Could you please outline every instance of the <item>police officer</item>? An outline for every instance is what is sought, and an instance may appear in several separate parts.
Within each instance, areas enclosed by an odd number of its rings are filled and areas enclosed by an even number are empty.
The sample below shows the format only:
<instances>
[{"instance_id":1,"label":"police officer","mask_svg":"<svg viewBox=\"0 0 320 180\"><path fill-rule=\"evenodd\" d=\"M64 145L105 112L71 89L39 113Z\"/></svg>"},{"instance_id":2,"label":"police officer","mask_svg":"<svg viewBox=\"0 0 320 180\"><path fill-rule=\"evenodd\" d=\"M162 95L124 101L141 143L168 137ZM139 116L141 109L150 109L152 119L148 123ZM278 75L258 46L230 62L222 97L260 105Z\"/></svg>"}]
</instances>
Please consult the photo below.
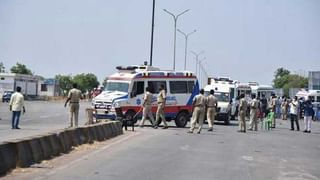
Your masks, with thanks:
<instances>
[{"instance_id":1,"label":"police officer","mask_svg":"<svg viewBox=\"0 0 320 180\"><path fill-rule=\"evenodd\" d=\"M213 127L216 111L217 105L218 107L218 102L216 97L214 95L214 90L210 90L210 94L207 98L206 102L207 108L207 119L209 127L208 131L213 131Z\"/></svg>"},{"instance_id":2,"label":"police officer","mask_svg":"<svg viewBox=\"0 0 320 180\"><path fill-rule=\"evenodd\" d=\"M162 120L164 124L163 129L167 129L168 127L165 117L164 109L166 101L166 93L164 84L162 84L161 83L159 91L160 89L160 91L158 95L157 100L158 106L156 114L156 120L154 128L157 128L158 124L160 120L161 117L161 121Z\"/></svg>"},{"instance_id":3,"label":"police officer","mask_svg":"<svg viewBox=\"0 0 320 180\"><path fill-rule=\"evenodd\" d=\"M270 109L274 112L276 113L277 99L277 98L274 93L271 95L270 105ZM276 122L276 116L273 116L272 123L272 128L275 128Z\"/></svg>"},{"instance_id":4,"label":"police officer","mask_svg":"<svg viewBox=\"0 0 320 180\"><path fill-rule=\"evenodd\" d=\"M78 88L77 90L77 85L75 82L73 85L73 89L70 90L68 96L67 100L66 101L64 106L66 107L68 102L70 101L69 105L70 109L70 127L73 127L73 123L74 121L75 127L78 127L78 123L79 107L79 102L82 97L82 94L80 90Z\"/></svg>"},{"instance_id":5,"label":"police officer","mask_svg":"<svg viewBox=\"0 0 320 180\"><path fill-rule=\"evenodd\" d=\"M197 122L198 120L199 125L197 133L200 134L202 128L205 112L206 99L204 95L204 91L202 88L200 91L200 94L196 95L193 100L193 112L192 117L191 126L188 132L189 133L193 133L194 130Z\"/></svg>"},{"instance_id":6,"label":"police officer","mask_svg":"<svg viewBox=\"0 0 320 180\"><path fill-rule=\"evenodd\" d=\"M151 110L152 106L151 107L152 103L152 94L150 92L150 88L148 87L146 87L146 92L143 99L144 99L144 102L142 106L143 106L143 116L139 126L142 127L144 126L145 119L148 117L149 118L152 125L154 126L154 118Z\"/></svg>"},{"instance_id":7,"label":"police officer","mask_svg":"<svg viewBox=\"0 0 320 180\"><path fill-rule=\"evenodd\" d=\"M250 104L250 127L251 128L247 129L252 131L254 129L256 131L258 130L257 125L258 122L257 121L258 118L257 117L258 105L259 103L257 99L255 94L251 94L253 95L251 96L252 100Z\"/></svg>"},{"instance_id":8,"label":"police officer","mask_svg":"<svg viewBox=\"0 0 320 180\"><path fill-rule=\"evenodd\" d=\"M240 95L239 110L239 128L238 132L244 132L245 134L246 130L246 124L245 120L247 108L247 102L245 98L245 95L243 94Z\"/></svg>"}]
</instances>

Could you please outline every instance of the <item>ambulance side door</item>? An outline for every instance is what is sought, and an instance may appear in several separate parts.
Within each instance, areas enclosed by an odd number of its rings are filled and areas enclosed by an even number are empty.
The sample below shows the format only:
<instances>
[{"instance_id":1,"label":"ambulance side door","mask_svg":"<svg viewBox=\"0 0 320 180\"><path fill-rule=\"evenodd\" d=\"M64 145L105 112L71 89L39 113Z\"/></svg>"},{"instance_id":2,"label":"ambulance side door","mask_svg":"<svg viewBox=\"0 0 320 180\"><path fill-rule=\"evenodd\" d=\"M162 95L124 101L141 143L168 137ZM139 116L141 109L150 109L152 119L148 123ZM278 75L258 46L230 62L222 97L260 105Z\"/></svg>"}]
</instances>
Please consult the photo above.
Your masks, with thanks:
<instances>
[{"instance_id":1,"label":"ambulance side door","mask_svg":"<svg viewBox=\"0 0 320 180\"><path fill-rule=\"evenodd\" d=\"M138 81L134 81L131 94L130 95L130 104L133 106L138 106L142 105L143 101L144 92L145 88L145 82L142 80Z\"/></svg>"}]
</instances>

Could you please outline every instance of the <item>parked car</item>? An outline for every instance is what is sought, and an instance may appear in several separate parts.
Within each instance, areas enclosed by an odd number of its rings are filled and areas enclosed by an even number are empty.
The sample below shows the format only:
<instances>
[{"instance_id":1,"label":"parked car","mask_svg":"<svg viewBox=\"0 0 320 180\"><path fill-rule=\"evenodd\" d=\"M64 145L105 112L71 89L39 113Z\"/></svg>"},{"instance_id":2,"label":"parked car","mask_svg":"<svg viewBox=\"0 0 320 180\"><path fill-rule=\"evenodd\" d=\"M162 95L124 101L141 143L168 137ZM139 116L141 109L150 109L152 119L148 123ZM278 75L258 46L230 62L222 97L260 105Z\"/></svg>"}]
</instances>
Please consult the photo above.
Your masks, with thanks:
<instances>
[{"instance_id":1,"label":"parked car","mask_svg":"<svg viewBox=\"0 0 320 180\"><path fill-rule=\"evenodd\" d=\"M13 93L15 92L12 91L5 91L2 97L2 102L9 102Z\"/></svg>"}]
</instances>

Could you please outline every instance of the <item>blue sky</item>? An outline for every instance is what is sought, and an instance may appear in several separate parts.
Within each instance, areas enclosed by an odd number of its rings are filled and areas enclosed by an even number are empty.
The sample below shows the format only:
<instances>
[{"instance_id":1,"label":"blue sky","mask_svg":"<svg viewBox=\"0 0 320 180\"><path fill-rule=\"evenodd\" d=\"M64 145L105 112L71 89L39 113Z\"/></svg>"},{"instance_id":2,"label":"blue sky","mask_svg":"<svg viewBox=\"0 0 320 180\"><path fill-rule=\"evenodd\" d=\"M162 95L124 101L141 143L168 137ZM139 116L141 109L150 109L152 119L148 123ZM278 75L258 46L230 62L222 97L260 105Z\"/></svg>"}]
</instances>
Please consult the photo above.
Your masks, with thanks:
<instances>
[{"instance_id":1,"label":"blue sky","mask_svg":"<svg viewBox=\"0 0 320 180\"><path fill-rule=\"evenodd\" d=\"M197 52L206 51L200 58L205 58L205 68L210 76L228 76L243 82L252 81L257 81L263 84L270 84L275 70L279 67L284 67L292 71L302 74L310 70L320 70L320 0L315 0L156 0L154 52L154 65L164 69L172 69L173 57L173 19L163 11L164 8L176 14L190 8L190 11L180 17L177 25L182 31L189 32L197 28L197 33L190 36L188 43L189 49ZM23 63L37 74L47 77L53 77L57 74L65 74L92 73L96 74L100 80L115 72L115 67L119 65L141 64L149 60L152 0L0 0L0 60L6 66L7 70L17 62ZM177 32L177 41L176 70L182 70L184 65L184 37ZM195 61L192 54L188 53L188 69L195 72Z\"/></svg>"}]
</instances>

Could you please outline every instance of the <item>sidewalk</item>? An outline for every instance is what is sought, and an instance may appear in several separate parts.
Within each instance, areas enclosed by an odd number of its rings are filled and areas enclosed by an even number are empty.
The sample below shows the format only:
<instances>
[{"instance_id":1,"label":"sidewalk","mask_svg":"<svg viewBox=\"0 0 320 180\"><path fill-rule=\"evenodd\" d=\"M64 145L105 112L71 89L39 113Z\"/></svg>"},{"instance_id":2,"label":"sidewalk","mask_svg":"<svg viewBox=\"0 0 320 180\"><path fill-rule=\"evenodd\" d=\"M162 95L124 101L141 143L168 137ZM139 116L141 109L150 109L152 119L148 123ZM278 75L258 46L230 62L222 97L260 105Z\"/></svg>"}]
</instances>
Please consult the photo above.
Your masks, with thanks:
<instances>
[{"instance_id":1,"label":"sidewalk","mask_svg":"<svg viewBox=\"0 0 320 180\"><path fill-rule=\"evenodd\" d=\"M69 120L69 109L64 107L64 101L25 101L26 110L26 114L22 115L21 116L19 125L21 130L11 129L11 113L9 110L8 103L0 103L0 118L3 120L0 120L0 142L7 141L15 139L19 139L31 136L33 136L57 130L66 128L70 125ZM80 102L79 122L79 126L83 126L86 122L86 118L85 109L90 107L91 103L86 101Z\"/></svg>"}]
</instances>

